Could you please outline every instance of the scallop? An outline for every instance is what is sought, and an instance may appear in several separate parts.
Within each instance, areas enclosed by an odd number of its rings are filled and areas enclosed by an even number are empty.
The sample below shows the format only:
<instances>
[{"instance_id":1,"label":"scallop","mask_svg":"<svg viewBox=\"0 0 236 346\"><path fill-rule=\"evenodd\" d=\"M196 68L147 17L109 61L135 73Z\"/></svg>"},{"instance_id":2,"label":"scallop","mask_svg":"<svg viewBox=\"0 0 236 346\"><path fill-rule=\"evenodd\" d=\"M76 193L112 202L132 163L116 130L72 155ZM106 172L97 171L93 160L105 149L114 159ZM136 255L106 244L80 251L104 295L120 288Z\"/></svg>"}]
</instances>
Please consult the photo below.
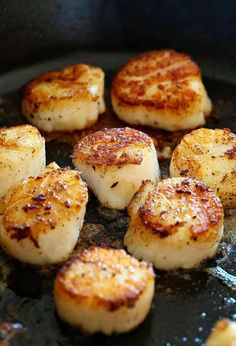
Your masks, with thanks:
<instances>
[{"instance_id":1,"label":"scallop","mask_svg":"<svg viewBox=\"0 0 236 346\"><path fill-rule=\"evenodd\" d=\"M189 178L174 178L161 181L155 185L149 181L145 181L133 198L128 208L130 219L128 230L125 236L125 244L128 250L134 257L148 261L153 263L156 268L162 270L171 270L181 268L189 269L197 266L204 260L214 256L223 233L223 209L220 200L211 189L199 181Z\"/></svg>"},{"instance_id":2,"label":"scallop","mask_svg":"<svg viewBox=\"0 0 236 346\"><path fill-rule=\"evenodd\" d=\"M92 126L98 119L99 114L105 112L104 93L104 72L99 68L90 65L82 64L77 64L58 71L44 73L37 78L28 83L24 90L22 102L22 113L31 123L40 129L47 132L58 131L67 131L80 130Z\"/></svg>"},{"instance_id":3,"label":"scallop","mask_svg":"<svg viewBox=\"0 0 236 346\"><path fill-rule=\"evenodd\" d=\"M73 152L73 162L76 168L80 170L83 178L102 204L107 207L117 209L123 209L127 206L131 199L142 183L142 180L149 179L155 182L159 179L160 171L156 151L151 138L141 131L129 128L113 128L91 134L80 141L75 146Z\"/></svg>"},{"instance_id":4,"label":"scallop","mask_svg":"<svg viewBox=\"0 0 236 346\"><path fill-rule=\"evenodd\" d=\"M232 133L229 129L213 129L201 128L190 133L184 136L181 142L176 148L173 153L170 166L170 174L172 177L185 176L199 179L212 188L221 199L222 203L225 207L236 207L236 135Z\"/></svg>"},{"instance_id":5,"label":"scallop","mask_svg":"<svg viewBox=\"0 0 236 346\"><path fill-rule=\"evenodd\" d=\"M79 173L68 168L60 168L54 163L47 166L43 174L34 178L29 178L22 183L9 190L1 202L0 233L1 243L3 250L20 261L34 265L43 265L56 263L67 259L77 242L80 230L83 224L84 217L88 195L87 189L85 184L81 179Z\"/></svg>"},{"instance_id":6,"label":"scallop","mask_svg":"<svg viewBox=\"0 0 236 346\"><path fill-rule=\"evenodd\" d=\"M95 247L91 247L81 253L64 266L58 273L55 281L54 290L55 302L57 311L61 319L74 326L78 326L88 333L100 332L107 334L127 332L137 326L144 320L148 313L150 308L154 292L154 273L151 265L144 262L140 262L128 255L122 250Z\"/></svg>"},{"instance_id":7,"label":"scallop","mask_svg":"<svg viewBox=\"0 0 236 346\"><path fill-rule=\"evenodd\" d=\"M115 112L119 118L128 123L138 125L145 125L170 131L174 131L188 129L192 129L201 126L205 123L205 118L211 111L212 105L202 81L201 77L201 73L197 64L193 62L189 56L170 50L154 50L142 54L132 59L117 72L112 84L112 104Z\"/></svg>"},{"instance_id":8,"label":"scallop","mask_svg":"<svg viewBox=\"0 0 236 346\"><path fill-rule=\"evenodd\" d=\"M206 345L207 346L236 346L236 323L231 321L227 319L223 319L219 321L218 320L213 330L207 340Z\"/></svg>"},{"instance_id":9,"label":"scallop","mask_svg":"<svg viewBox=\"0 0 236 346\"><path fill-rule=\"evenodd\" d=\"M5 128L0 129L0 198L6 194L9 189L20 182L25 178L31 176L35 176L41 173L45 167L45 141L36 128L30 125L22 125L13 127Z\"/></svg>"}]
</instances>

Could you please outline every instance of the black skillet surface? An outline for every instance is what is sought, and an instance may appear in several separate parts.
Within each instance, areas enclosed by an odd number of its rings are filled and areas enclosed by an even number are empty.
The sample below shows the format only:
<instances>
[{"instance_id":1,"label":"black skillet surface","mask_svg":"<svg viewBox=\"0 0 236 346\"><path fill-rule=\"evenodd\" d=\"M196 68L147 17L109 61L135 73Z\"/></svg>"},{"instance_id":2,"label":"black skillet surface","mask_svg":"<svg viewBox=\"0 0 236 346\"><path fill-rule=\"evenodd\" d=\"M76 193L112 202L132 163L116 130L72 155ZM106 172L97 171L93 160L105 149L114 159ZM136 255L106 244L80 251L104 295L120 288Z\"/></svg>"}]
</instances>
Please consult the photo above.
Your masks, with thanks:
<instances>
[{"instance_id":1,"label":"black skillet surface","mask_svg":"<svg viewBox=\"0 0 236 346\"><path fill-rule=\"evenodd\" d=\"M77 345L86 346L95 345L113 346L122 344L123 346L134 345L140 346L163 345L167 346L182 345L203 345L210 330L216 320L222 317L227 317L236 320L236 296L235 291L213 275L207 274L206 269L217 265L224 269L231 274L235 273L236 218L233 211L229 211L226 219L225 234L223 242L216 259L195 270L189 271L177 271L170 273L164 273L156 272L156 293L152 308L146 320L137 329L126 335L107 337L99 334L90 336L73 329L62 323L57 317L55 313L52 293L53 281L57 268L38 270L20 264L1 253L0 258L0 320L4 322L14 322L15 324L0 323L0 345L21 346L56 346ZM20 115L19 102L19 87L32 77L37 75L41 72L78 62L86 62L95 64L104 68L107 76L107 98L108 110L106 116L101 116L97 126L101 128L105 125L120 126L111 110L109 98L109 91L110 81L116 70L132 53L89 53L84 52L71 54L65 57L10 72L0 77L0 126L7 126L26 122ZM204 72L206 86L214 104L214 111L206 126L212 127L228 127L236 131L236 70L231 66L218 62L209 61L199 58L198 60ZM118 248L123 246L123 237L125 233L128 221L127 213L109 210L100 206L93 196L90 196L85 223L77 249L94 244L105 244ZM50 136L47 146L47 161L56 160L59 165L71 165L71 144L80 133ZM178 141L182 134L172 135L154 130L150 134L155 138L160 136L162 143L172 146ZM161 160L162 173L166 174L167 160ZM235 290L235 279L231 284Z\"/></svg>"}]
</instances>

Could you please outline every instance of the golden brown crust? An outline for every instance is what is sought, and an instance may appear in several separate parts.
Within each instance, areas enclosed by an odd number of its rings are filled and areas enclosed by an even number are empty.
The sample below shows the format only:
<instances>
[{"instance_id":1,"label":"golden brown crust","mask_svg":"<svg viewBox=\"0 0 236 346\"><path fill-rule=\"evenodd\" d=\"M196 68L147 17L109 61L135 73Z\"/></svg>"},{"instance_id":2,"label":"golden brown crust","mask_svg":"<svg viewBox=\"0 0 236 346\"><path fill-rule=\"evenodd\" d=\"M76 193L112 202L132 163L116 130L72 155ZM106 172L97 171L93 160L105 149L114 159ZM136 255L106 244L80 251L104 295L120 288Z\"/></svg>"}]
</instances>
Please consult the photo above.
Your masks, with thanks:
<instances>
[{"instance_id":1,"label":"golden brown crust","mask_svg":"<svg viewBox=\"0 0 236 346\"><path fill-rule=\"evenodd\" d=\"M30 178L25 182L15 187L4 197L2 206L3 212L3 225L5 229L9 234L12 239L22 240L28 237L33 243L38 248L38 238L41 233L46 233L53 229L57 226L68 220L73 216L77 215L81 208L81 206L87 198L87 189L80 177L78 172L73 171L68 168L63 168L59 169L46 171L43 176L39 176L35 178Z\"/></svg>"},{"instance_id":2,"label":"golden brown crust","mask_svg":"<svg viewBox=\"0 0 236 346\"><path fill-rule=\"evenodd\" d=\"M236 153L236 135L230 131L232 130L226 128L222 129L214 129L202 128L193 131L187 134L182 138L181 145L185 145L187 147L191 146L191 152L195 155L203 155L207 154L205 149L208 145L217 144L225 146L229 146L232 147L224 152L223 156L230 159L235 159ZM216 158L217 156L222 157L222 152L215 152L212 158ZM177 154L179 146L177 146L175 150L173 156Z\"/></svg>"},{"instance_id":3,"label":"golden brown crust","mask_svg":"<svg viewBox=\"0 0 236 346\"><path fill-rule=\"evenodd\" d=\"M179 144L175 149L172 156L170 167L170 175L173 176L194 177L204 182L214 190L216 194L220 197L224 207L236 207L236 182L235 178L236 170L236 135L229 129L214 129L200 128L184 136Z\"/></svg>"},{"instance_id":4,"label":"golden brown crust","mask_svg":"<svg viewBox=\"0 0 236 346\"><path fill-rule=\"evenodd\" d=\"M126 164L141 164L143 158L140 149L151 146L152 142L149 136L142 132L137 130L126 127L127 128L118 128L108 129L91 134L84 138L75 145L73 152L73 159L83 161L87 164L94 166L104 166L102 165L110 166L114 165L119 166Z\"/></svg>"},{"instance_id":5,"label":"golden brown crust","mask_svg":"<svg viewBox=\"0 0 236 346\"><path fill-rule=\"evenodd\" d=\"M226 150L223 156L231 159L235 158L236 144L236 135L230 131L232 130L226 128L222 129L217 129L199 128L201 129L194 130L189 133L185 134L182 139L180 144L176 146L175 151L174 149L172 160L175 160L175 164L178 168L178 161L176 158L180 155L179 151L183 152L182 146L190 151L192 156L193 154L197 156L206 155L211 156L208 146L212 146L213 144L218 145L231 146L231 149ZM184 158L190 167L196 165L197 169L200 164L196 159L191 164L192 158ZM212 157L213 158L222 157L222 153L216 151ZM188 176L188 170L184 170L181 176ZM216 147L212 147L214 151L215 148Z\"/></svg>"},{"instance_id":6,"label":"golden brown crust","mask_svg":"<svg viewBox=\"0 0 236 346\"><path fill-rule=\"evenodd\" d=\"M30 105L32 112L36 112L41 107L47 106L53 101L57 100L64 101L74 98L79 99L84 99L88 97L96 103L99 97L97 94L93 94L90 89L89 74L91 79L93 82L93 78L102 79L104 76L103 72L98 68L84 64L77 64L58 71L48 72L41 75L27 84L23 91L23 102L27 102ZM86 74L86 79L83 78Z\"/></svg>"},{"instance_id":7,"label":"golden brown crust","mask_svg":"<svg viewBox=\"0 0 236 346\"><path fill-rule=\"evenodd\" d=\"M150 109L157 109L177 112L183 110L187 110L200 101L201 96L189 87L189 79L201 79L201 74L199 68L191 59L188 55L178 53L172 50L162 50L158 51L152 51L144 53L132 59L124 66L119 70L114 79L112 85L112 94L117 99L120 106L144 106ZM155 92L149 93L148 89L155 87Z\"/></svg>"},{"instance_id":8,"label":"golden brown crust","mask_svg":"<svg viewBox=\"0 0 236 346\"><path fill-rule=\"evenodd\" d=\"M123 306L132 307L145 290L150 280L153 280L154 276L152 265L138 261L124 252L126 251L105 248L91 247L81 253L61 268L57 275L55 283L55 289L59 295L61 291L70 298L74 299L77 304L86 304L95 308L100 307L110 311L113 311ZM139 274L135 273L139 270Z\"/></svg>"},{"instance_id":9,"label":"golden brown crust","mask_svg":"<svg viewBox=\"0 0 236 346\"><path fill-rule=\"evenodd\" d=\"M219 198L217 198L211 189L199 181L187 178L182 180L183 181L174 183L168 183L169 179L154 186L139 209L135 222L143 224L148 231L161 238L167 237L177 232L183 226L189 227L192 239L205 241L211 238L217 237L219 225L223 219L223 209ZM151 185L147 180L142 187L144 190L145 183ZM215 233L213 230L215 226Z\"/></svg>"},{"instance_id":10,"label":"golden brown crust","mask_svg":"<svg viewBox=\"0 0 236 346\"><path fill-rule=\"evenodd\" d=\"M21 150L23 146L25 150L28 147L35 146L35 141L37 137L40 143L41 142L45 139L42 138L40 133L37 128L30 125L20 125L18 126L11 127L5 128L0 128L0 149L4 149ZM27 140L27 145L24 145L23 139L24 140L24 138L25 134L28 138L32 139L32 141Z\"/></svg>"}]
</instances>

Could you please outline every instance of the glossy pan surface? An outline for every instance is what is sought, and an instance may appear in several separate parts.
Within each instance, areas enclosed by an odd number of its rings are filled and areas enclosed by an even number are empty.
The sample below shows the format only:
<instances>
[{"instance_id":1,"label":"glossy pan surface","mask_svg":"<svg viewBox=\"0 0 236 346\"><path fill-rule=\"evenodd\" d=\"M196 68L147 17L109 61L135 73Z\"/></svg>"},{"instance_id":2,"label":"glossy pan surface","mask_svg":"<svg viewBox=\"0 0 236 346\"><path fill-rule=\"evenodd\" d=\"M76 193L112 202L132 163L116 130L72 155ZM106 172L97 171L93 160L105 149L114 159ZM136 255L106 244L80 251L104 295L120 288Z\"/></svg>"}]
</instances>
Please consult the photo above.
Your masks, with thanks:
<instances>
[{"instance_id":1,"label":"glossy pan surface","mask_svg":"<svg viewBox=\"0 0 236 346\"><path fill-rule=\"evenodd\" d=\"M204 264L201 268L190 271L177 271L170 273L156 272L156 293L152 308L146 320L135 330L125 335L106 337L99 334L91 336L72 329L60 321L55 313L52 293L53 281L57 268L49 268L38 270L22 265L0 252L0 321L0 337L4 345L20 346L65 345L128 345L146 346L157 345L203 345L215 321L221 317L228 317L236 320L236 280L218 268L221 268L233 276L235 270L236 232L236 212L229 210L226 217L224 238L216 259ZM88 133L106 127L125 126L113 113L110 103L110 84L115 72L124 61L137 52L116 53L111 51L102 53L84 51L11 71L0 76L0 127L27 122L20 114L20 89L25 82L42 72L79 62L91 63L104 68L106 75L106 93L107 111L92 128L79 132L47 135L47 162L54 160L61 166L71 165L71 147L75 141ZM236 132L236 70L218 61L194 57L202 67L205 83L214 104L214 110L206 126L215 128L229 127ZM102 208L91 193L84 225L76 251L86 246L104 244L118 248L123 247L123 239L128 223L127 213ZM158 141L159 156L167 145L172 150L183 136L183 132L171 134L166 132L141 128ZM168 159L161 158L162 176L167 176Z\"/></svg>"}]
</instances>

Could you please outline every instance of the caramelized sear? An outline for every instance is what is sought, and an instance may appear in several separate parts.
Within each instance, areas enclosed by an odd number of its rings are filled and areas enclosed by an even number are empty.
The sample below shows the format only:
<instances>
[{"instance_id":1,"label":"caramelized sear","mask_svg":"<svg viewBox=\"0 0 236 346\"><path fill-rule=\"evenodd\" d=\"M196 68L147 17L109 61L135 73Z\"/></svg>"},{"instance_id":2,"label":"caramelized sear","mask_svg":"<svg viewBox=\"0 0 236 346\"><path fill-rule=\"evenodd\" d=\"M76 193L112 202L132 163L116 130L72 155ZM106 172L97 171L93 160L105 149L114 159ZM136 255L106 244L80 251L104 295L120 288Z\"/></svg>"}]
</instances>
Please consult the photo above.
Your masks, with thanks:
<instances>
[{"instance_id":1,"label":"caramelized sear","mask_svg":"<svg viewBox=\"0 0 236 346\"><path fill-rule=\"evenodd\" d=\"M189 178L174 178L162 180L155 185L149 181L144 182L129 204L128 211L130 218L129 228L125 237L125 244L129 252L137 258L146 260L152 262L156 268L165 270L181 268L191 268L197 266L204 259L214 256L218 245L222 237L224 212L220 200L211 189L199 181Z\"/></svg>"},{"instance_id":2,"label":"caramelized sear","mask_svg":"<svg viewBox=\"0 0 236 346\"><path fill-rule=\"evenodd\" d=\"M189 56L170 50L161 50L159 51L152 51L144 53L132 59L123 67L117 73L112 85L112 101L114 110L121 119L132 124L148 125L155 128L159 128L170 131L195 128L205 123L204 116L210 112L211 108L211 104L201 79L201 74L197 64L192 61Z\"/></svg>"},{"instance_id":3,"label":"caramelized sear","mask_svg":"<svg viewBox=\"0 0 236 346\"><path fill-rule=\"evenodd\" d=\"M78 255L65 265L58 273L55 282L55 297L57 310L61 318L73 325L82 327L85 331L94 332L100 331L106 334L110 334L114 332L124 332L133 328L141 322L145 317L149 310L154 290L154 273L151 265L143 262L139 262L127 254L122 250L117 250L105 248L91 247Z\"/></svg>"}]
</instances>

